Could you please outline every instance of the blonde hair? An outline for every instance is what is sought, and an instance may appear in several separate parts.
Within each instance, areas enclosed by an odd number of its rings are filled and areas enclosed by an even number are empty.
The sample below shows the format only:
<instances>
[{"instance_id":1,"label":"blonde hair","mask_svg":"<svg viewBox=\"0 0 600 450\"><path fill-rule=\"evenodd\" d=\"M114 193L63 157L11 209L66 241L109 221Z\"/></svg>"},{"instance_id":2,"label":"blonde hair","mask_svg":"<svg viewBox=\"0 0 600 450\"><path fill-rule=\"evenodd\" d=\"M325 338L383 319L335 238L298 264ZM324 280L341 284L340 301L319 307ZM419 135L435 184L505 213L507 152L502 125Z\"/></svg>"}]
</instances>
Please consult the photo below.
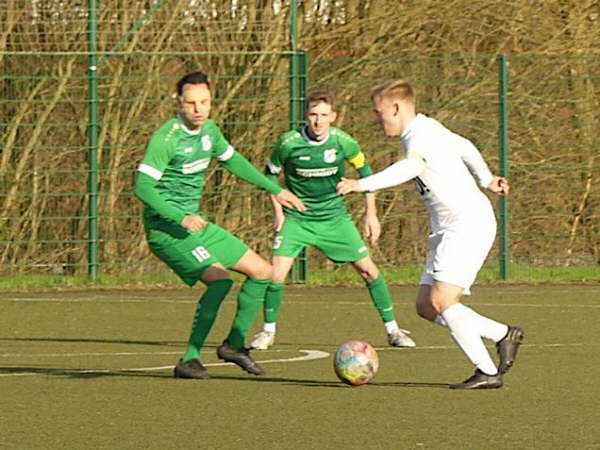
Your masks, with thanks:
<instances>
[{"instance_id":1,"label":"blonde hair","mask_svg":"<svg viewBox=\"0 0 600 450\"><path fill-rule=\"evenodd\" d=\"M378 98L396 101L406 101L416 105L416 90L410 83L404 80L392 80L379 85L372 89L371 94L371 100Z\"/></svg>"}]
</instances>

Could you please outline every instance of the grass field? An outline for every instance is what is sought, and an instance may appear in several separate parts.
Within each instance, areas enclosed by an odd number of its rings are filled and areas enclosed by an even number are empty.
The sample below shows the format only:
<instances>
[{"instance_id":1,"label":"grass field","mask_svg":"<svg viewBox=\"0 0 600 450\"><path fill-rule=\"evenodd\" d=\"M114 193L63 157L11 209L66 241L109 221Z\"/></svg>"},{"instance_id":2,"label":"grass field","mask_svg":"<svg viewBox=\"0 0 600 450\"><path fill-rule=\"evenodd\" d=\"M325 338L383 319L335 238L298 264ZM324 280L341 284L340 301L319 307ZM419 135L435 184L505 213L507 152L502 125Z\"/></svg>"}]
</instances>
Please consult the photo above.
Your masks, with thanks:
<instances>
[{"instance_id":1,"label":"grass field","mask_svg":"<svg viewBox=\"0 0 600 450\"><path fill-rule=\"evenodd\" d=\"M415 317L412 305L414 288L392 288L401 325L412 330L417 349L388 349L385 334L363 288L289 288L286 294L276 346L272 350L254 353L269 373L264 377L252 377L234 366L219 365L214 350L226 334L234 312L233 295L224 305L203 356L213 379L206 381L172 379L172 367L183 351L199 290L99 291L0 294L0 449L179 449L184 448L365 449L600 449L599 345L600 341L600 286L478 286L467 303L485 315L525 327L526 337L515 366L506 377L503 390L466 392L449 390L447 384L464 380L472 371L464 356L456 349L445 330ZM373 383L354 389L338 383L332 369L332 354L340 343L351 338L368 340L380 350L380 370Z\"/></svg>"}]
</instances>

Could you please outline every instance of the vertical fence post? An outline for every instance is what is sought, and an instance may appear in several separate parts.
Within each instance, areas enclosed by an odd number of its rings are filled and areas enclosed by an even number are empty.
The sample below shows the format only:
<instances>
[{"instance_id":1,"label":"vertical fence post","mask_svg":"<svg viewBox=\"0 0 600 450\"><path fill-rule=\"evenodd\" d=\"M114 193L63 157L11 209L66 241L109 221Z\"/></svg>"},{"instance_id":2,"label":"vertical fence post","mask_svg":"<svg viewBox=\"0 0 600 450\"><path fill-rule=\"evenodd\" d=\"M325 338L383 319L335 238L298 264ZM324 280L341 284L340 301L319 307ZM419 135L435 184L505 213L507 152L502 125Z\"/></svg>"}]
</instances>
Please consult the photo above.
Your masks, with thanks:
<instances>
[{"instance_id":1,"label":"vertical fence post","mask_svg":"<svg viewBox=\"0 0 600 450\"><path fill-rule=\"evenodd\" d=\"M88 161L88 276L94 280L98 279L98 165L97 158L98 136L98 101L97 92L98 88L97 57L98 46L97 39L97 17L96 0L88 0L88 46L89 50L88 63L88 150L87 155Z\"/></svg>"},{"instance_id":2,"label":"vertical fence post","mask_svg":"<svg viewBox=\"0 0 600 450\"><path fill-rule=\"evenodd\" d=\"M289 120L290 128L295 128L301 125L303 114L303 108L306 86L306 67L301 67L306 65L306 53L298 50L298 4L297 0L291 0L290 7L290 22L289 26L290 40L290 47L291 53L289 67ZM305 282L307 278L307 269L308 261L306 249L303 249L296 259L291 270L290 277L292 282Z\"/></svg>"},{"instance_id":3,"label":"vertical fence post","mask_svg":"<svg viewBox=\"0 0 600 450\"><path fill-rule=\"evenodd\" d=\"M297 87L297 92L296 113L297 123L293 126L299 126L303 120L305 104L308 88L308 53L303 50L298 50L294 56L298 58ZM302 283L308 281L309 261L306 248L304 248L297 257L294 264L290 275L293 282L297 282Z\"/></svg>"},{"instance_id":4,"label":"vertical fence post","mask_svg":"<svg viewBox=\"0 0 600 450\"><path fill-rule=\"evenodd\" d=\"M509 155L508 142L508 80L507 59L505 55L499 55L498 59L499 73L499 174L503 177L508 177L508 161ZM507 281L509 277L509 221L508 198L504 196L500 198L500 220L499 227L500 251L499 256L500 278Z\"/></svg>"}]
</instances>

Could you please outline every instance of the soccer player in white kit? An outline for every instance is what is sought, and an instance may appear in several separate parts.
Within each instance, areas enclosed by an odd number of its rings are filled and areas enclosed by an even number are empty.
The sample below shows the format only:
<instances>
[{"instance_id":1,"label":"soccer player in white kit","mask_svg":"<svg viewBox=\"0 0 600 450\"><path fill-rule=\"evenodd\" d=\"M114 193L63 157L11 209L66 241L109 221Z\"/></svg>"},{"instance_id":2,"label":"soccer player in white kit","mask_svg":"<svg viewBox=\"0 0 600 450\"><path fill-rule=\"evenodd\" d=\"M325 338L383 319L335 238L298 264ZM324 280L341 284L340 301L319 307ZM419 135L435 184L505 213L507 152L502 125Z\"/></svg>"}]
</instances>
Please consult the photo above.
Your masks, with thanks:
<instances>
[{"instance_id":1,"label":"soccer player in white kit","mask_svg":"<svg viewBox=\"0 0 600 450\"><path fill-rule=\"evenodd\" d=\"M412 179L430 214L431 232L428 239L429 250L416 299L416 311L421 317L448 328L453 339L476 368L475 374L463 382L451 385L452 389L475 389L498 388L503 385L502 377L512 366L524 334L522 329L497 322L481 315L459 302L463 294L467 294L493 243L496 231L496 221L490 202L477 185L499 195L508 195L509 187L507 180L492 174L476 147L468 140L450 131L437 121L422 114L416 114L416 96L414 88L403 79L389 82L375 88L371 96L376 116L386 135L401 137L406 154L406 158L373 175L358 180L342 179L337 186L338 193L344 195L353 192L375 191L397 185ZM486 348L482 338L490 339L495 342L500 361L498 368Z\"/></svg>"}]
</instances>

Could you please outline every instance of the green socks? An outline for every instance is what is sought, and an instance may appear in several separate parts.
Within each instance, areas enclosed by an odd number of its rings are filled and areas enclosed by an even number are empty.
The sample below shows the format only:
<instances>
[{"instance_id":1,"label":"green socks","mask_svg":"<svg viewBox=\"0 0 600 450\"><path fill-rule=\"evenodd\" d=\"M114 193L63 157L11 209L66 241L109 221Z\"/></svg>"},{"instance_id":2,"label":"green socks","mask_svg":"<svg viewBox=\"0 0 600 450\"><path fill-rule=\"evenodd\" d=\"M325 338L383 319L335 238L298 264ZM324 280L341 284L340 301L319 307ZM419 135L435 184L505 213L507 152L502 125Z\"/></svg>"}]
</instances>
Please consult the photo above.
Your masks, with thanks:
<instances>
[{"instance_id":1,"label":"green socks","mask_svg":"<svg viewBox=\"0 0 600 450\"><path fill-rule=\"evenodd\" d=\"M374 304L378 311L381 318L384 322L395 321L394 314L393 305L389 291L382 273L374 280L366 283L369 293Z\"/></svg>"},{"instance_id":2,"label":"green socks","mask_svg":"<svg viewBox=\"0 0 600 450\"><path fill-rule=\"evenodd\" d=\"M185 361L192 359L200 359L200 351L209 333L216 318L220 305L229 292L233 284L232 279L222 279L208 283L206 290L198 302L191 333L188 343L188 347L183 359Z\"/></svg>"},{"instance_id":3,"label":"green socks","mask_svg":"<svg viewBox=\"0 0 600 450\"><path fill-rule=\"evenodd\" d=\"M280 310L282 299L283 293L284 283L271 283L266 292L264 311L264 323L272 323L277 322L278 316Z\"/></svg>"},{"instance_id":4,"label":"green socks","mask_svg":"<svg viewBox=\"0 0 600 450\"><path fill-rule=\"evenodd\" d=\"M233 349L240 350L244 348L245 344L245 337L256 317L263 307L266 293L271 280L267 279L262 280L247 278L241 288L237 299L238 303L236 314L227 340L229 344Z\"/></svg>"}]
</instances>

